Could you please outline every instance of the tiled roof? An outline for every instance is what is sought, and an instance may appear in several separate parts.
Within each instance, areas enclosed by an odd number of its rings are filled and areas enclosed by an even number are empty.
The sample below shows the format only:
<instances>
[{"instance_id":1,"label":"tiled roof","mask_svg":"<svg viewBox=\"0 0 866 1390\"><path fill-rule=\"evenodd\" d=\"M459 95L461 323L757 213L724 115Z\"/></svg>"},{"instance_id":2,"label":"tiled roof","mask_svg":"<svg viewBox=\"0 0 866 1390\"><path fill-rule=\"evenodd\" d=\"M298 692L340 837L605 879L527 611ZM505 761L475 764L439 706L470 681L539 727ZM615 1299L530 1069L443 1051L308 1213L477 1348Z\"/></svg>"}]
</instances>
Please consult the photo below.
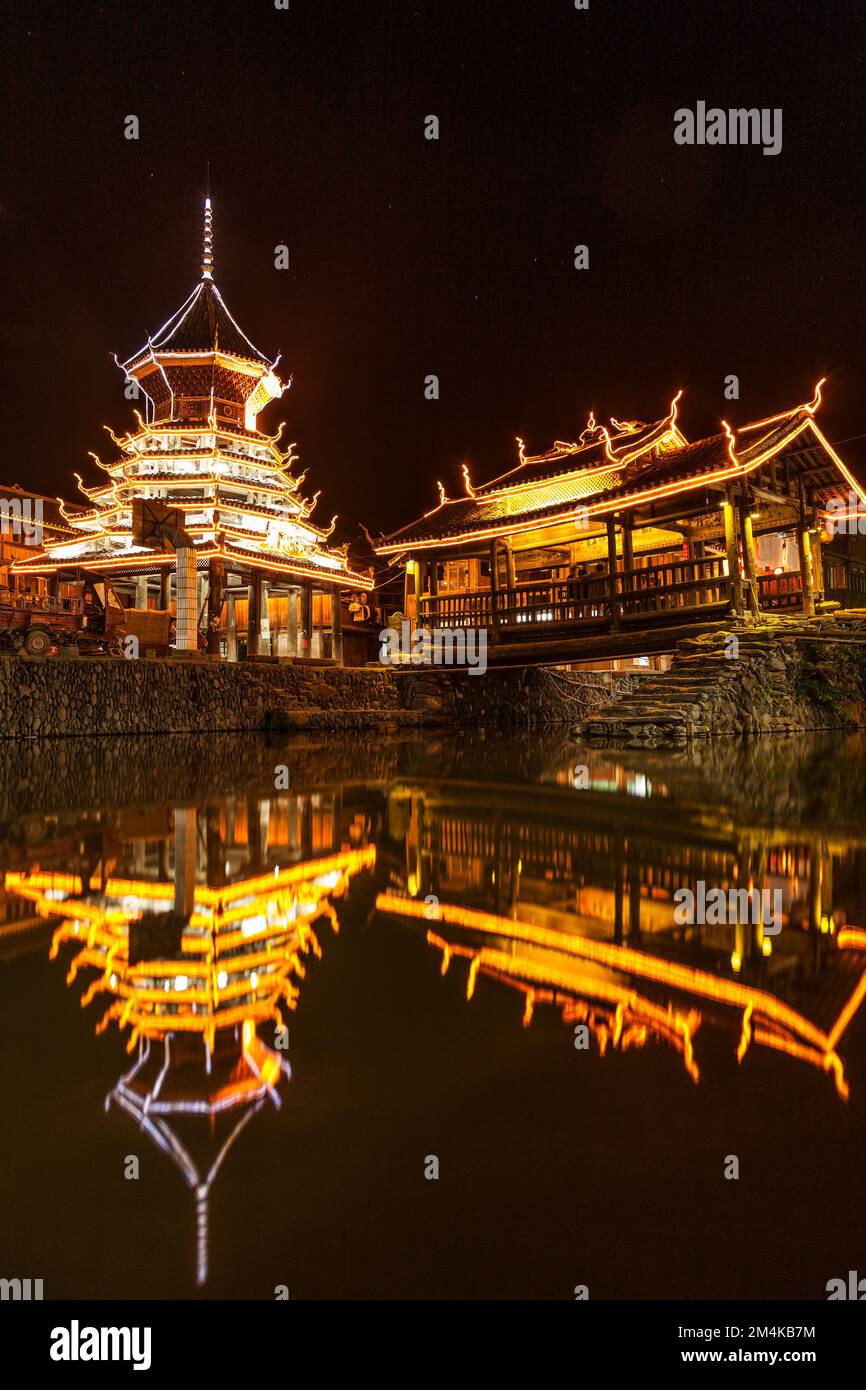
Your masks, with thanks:
<instances>
[{"instance_id":1,"label":"tiled roof","mask_svg":"<svg viewBox=\"0 0 866 1390\"><path fill-rule=\"evenodd\" d=\"M128 359L127 368L150 354L151 345L156 352L213 352L218 350L234 356L270 367L272 363L246 336L232 318L218 289L211 281L203 279L192 294L149 343Z\"/></svg>"},{"instance_id":2,"label":"tiled roof","mask_svg":"<svg viewBox=\"0 0 866 1390\"><path fill-rule=\"evenodd\" d=\"M510 517L516 529L527 529L532 524L567 516L580 505L607 512L613 502L625 504L651 490L669 488L673 492L687 492L691 480L696 486L707 474L725 473L732 465L727 436L723 433L642 459L634 457L620 469L612 462L608 471L585 477L586 471L606 461L604 446L593 443L574 454L528 461L530 467L520 466L468 497L444 502L440 507L384 538L376 550L389 552L440 539L447 543L478 532L501 531ZM738 463L745 470L766 452L776 453L799 433L812 416L804 407L768 421L749 424L736 431L734 446ZM611 438L612 453L627 457L644 443L664 437L663 420L629 435L623 434ZM558 468L561 482L555 490L549 487L552 475L535 469L536 463ZM523 492L525 482L535 484Z\"/></svg>"}]
</instances>

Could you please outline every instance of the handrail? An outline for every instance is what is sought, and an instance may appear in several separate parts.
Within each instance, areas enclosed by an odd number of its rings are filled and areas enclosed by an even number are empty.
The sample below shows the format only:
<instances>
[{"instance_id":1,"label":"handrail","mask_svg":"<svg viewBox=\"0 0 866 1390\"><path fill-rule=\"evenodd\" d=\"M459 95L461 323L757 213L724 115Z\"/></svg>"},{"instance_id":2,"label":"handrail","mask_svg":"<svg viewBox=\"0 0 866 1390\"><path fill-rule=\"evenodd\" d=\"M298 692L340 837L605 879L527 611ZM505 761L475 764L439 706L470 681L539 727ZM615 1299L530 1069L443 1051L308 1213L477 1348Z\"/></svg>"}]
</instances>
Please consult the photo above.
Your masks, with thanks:
<instances>
[{"instance_id":1,"label":"handrail","mask_svg":"<svg viewBox=\"0 0 866 1390\"><path fill-rule=\"evenodd\" d=\"M419 603L419 621L424 624L460 627L496 625L505 628L528 624L594 624L611 619L611 599L607 567L601 571L562 580L523 581L508 588L471 590L422 596ZM622 617L646 615L730 603L732 590L726 559L717 555L692 559L675 558L617 574L616 609ZM760 601L768 607L795 606L801 602L802 580L798 570L782 574L757 576Z\"/></svg>"}]
</instances>

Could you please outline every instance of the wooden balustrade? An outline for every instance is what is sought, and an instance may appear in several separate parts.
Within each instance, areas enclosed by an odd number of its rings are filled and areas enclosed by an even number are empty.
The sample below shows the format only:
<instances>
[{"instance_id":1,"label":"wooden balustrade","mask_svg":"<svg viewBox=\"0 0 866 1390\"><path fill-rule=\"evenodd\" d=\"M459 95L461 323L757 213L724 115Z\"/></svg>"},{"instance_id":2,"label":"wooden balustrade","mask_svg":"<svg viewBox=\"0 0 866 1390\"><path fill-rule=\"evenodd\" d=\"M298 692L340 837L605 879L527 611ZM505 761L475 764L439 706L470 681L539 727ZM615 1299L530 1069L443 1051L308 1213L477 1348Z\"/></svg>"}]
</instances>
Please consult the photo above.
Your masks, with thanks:
<instances>
[{"instance_id":1,"label":"wooden balustrade","mask_svg":"<svg viewBox=\"0 0 866 1390\"><path fill-rule=\"evenodd\" d=\"M620 602L623 615L651 614L679 609L726 603L730 601L730 581L726 571L725 561L720 557L707 557L698 559L677 559L635 570L628 574L620 575Z\"/></svg>"},{"instance_id":2,"label":"wooden balustrade","mask_svg":"<svg viewBox=\"0 0 866 1390\"><path fill-rule=\"evenodd\" d=\"M757 581L759 600L762 610L785 608L800 608L802 604L802 574L798 571L788 571L780 574L758 575Z\"/></svg>"},{"instance_id":3,"label":"wooden balustrade","mask_svg":"<svg viewBox=\"0 0 866 1390\"><path fill-rule=\"evenodd\" d=\"M505 631L531 625L578 624L589 628L606 625L611 619L607 567L581 578L521 583L492 594L489 589L422 597L419 622L426 627L492 627L495 619L498 629ZM723 557L708 557L688 560L676 559L618 574L618 606L623 619L634 619L716 605L728 605L731 600L731 584ZM757 576L761 608L798 608L803 598L800 572L787 572L781 575Z\"/></svg>"}]
</instances>

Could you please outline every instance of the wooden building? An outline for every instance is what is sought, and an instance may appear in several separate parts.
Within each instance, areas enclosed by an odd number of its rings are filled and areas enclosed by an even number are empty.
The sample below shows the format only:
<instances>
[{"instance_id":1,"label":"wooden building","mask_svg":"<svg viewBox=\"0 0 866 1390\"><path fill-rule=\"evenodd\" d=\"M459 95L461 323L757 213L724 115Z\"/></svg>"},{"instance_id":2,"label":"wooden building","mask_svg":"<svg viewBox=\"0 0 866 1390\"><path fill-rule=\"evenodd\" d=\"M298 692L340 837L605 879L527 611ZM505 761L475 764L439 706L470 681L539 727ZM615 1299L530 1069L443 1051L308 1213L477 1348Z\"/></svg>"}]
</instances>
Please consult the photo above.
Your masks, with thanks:
<instances>
[{"instance_id":1,"label":"wooden building","mask_svg":"<svg viewBox=\"0 0 866 1390\"><path fill-rule=\"evenodd\" d=\"M177 312L122 365L130 398L144 398L145 417L136 409L137 426L120 439L109 429L118 456L108 464L92 456L105 477L95 488L78 483L89 504L81 510L60 509L70 534L49 538L44 550L21 559L13 567L20 575L75 578L78 568L106 573L120 592L126 591L136 608L171 608L175 554L141 542L134 529L134 503L138 498L169 509L195 545L201 627L206 629L211 653L267 655L342 658L340 592L369 590L371 577L351 570L346 547L328 546L337 518L325 530L312 519L319 494L308 500L301 491L305 475L293 472L298 455L279 446L282 428L272 437L258 428L259 412L288 388L276 373L277 365L251 342L232 317L214 281L212 208L206 199L201 279Z\"/></svg>"},{"instance_id":2,"label":"wooden building","mask_svg":"<svg viewBox=\"0 0 866 1390\"><path fill-rule=\"evenodd\" d=\"M404 567L404 615L424 627L484 627L500 645L642 629L749 612L798 610L809 615L830 605L866 607L866 492L816 422L822 382L810 402L750 423L689 443L678 423L679 392L666 415L652 423L614 419L605 427L591 418L576 442L557 441L543 454L529 456L519 438L517 464L489 482L474 487L464 465L465 496L448 499L440 483L439 506L382 540L375 550Z\"/></svg>"}]
</instances>

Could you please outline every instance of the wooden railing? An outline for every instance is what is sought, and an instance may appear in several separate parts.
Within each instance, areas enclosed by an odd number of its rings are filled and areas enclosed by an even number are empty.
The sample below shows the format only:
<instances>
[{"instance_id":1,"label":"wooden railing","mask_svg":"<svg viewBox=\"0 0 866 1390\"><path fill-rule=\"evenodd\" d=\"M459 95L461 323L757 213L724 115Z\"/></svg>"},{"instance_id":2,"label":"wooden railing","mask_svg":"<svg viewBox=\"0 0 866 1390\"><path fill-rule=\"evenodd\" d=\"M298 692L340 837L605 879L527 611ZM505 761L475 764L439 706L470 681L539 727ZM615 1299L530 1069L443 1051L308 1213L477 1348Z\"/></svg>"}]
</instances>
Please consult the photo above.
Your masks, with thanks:
<instances>
[{"instance_id":1,"label":"wooden railing","mask_svg":"<svg viewBox=\"0 0 866 1390\"><path fill-rule=\"evenodd\" d=\"M421 598L419 621L428 626L459 627L499 627L512 629L527 624L579 623L583 625L605 623L612 617L607 567L603 567L585 576L563 580L530 582L499 590L494 597L489 589ZM658 613L730 601L730 583L719 558L669 562L618 575L617 610L624 616Z\"/></svg>"},{"instance_id":2,"label":"wooden railing","mask_svg":"<svg viewBox=\"0 0 866 1390\"><path fill-rule=\"evenodd\" d=\"M420 601L419 623L431 627L493 627L510 630L526 625L578 624L589 627L605 625L612 618L607 568L567 580L524 583L498 591L494 597L489 589L423 597ZM616 604L618 615L627 620L717 605L728 605L731 601L731 582L722 557L694 559L678 559L618 574ZM780 575L761 575L757 581L761 609L798 608L803 598L800 572L787 572Z\"/></svg>"},{"instance_id":3,"label":"wooden railing","mask_svg":"<svg viewBox=\"0 0 866 1390\"><path fill-rule=\"evenodd\" d=\"M731 593L730 581L725 569L725 562L718 557L687 560L675 560L635 570L631 573L619 576L621 592L620 603L623 614L648 614L729 602Z\"/></svg>"},{"instance_id":4,"label":"wooden railing","mask_svg":"<svg viewBox=\"0 0 866 1390\"><path fill-rule=\"evenodd\" d=\"M777 575L761 575L757 577L759 603L762 610L771 610L783 608L800 608L802 601L802 577L800 571L790 571Z\"/></svg>"}]
</instances>

